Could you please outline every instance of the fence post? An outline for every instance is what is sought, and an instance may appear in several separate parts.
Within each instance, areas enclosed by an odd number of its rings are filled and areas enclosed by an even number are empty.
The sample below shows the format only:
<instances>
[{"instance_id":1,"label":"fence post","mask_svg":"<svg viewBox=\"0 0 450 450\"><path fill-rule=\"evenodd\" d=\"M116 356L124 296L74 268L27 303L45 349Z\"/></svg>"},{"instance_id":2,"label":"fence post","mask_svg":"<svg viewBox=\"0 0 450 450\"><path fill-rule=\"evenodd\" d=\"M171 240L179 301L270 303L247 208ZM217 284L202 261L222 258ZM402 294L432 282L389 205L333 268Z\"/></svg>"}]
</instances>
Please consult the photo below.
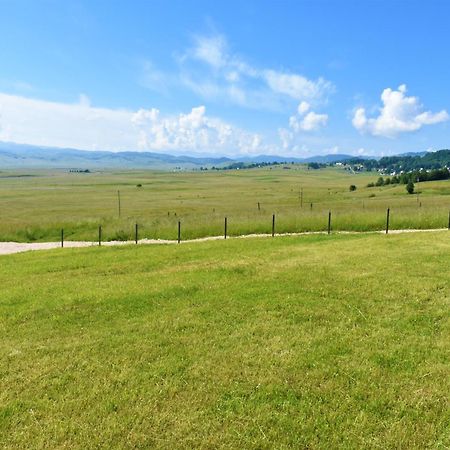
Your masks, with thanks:
<instances>
[{"instance_id":1,"label":"fence post","mask_svg":"<svg viewBox=\"0 0 450 450\"><path fill-rule=\"evenodd\" d=\"M64 231L65 230L61 229L61 246L63 249L64 245Z\"/></svg>"},{"instance_id":2,"label":"fence post","mask_svg":"<svg viewBox=\"0 0 450 450\"><path fill-rule=\"evenodd\" d=\"M275 233L275 214L273 214L272 219L272 237L274 237Z\"/></svg>"},{"instance_id":3,"label":"fence post","mask_svg":"<svg viewBox=\"0 0 450 450\"><path fill-rule=\"evenodd\" d=\"M98 240L99 246L101 246L102 236L102 227L100 224L98 231Z\"/></svg>"},{"instance_id":4,"label":"fence post","mask_svg":"<svg viewBox=\"0 0 450 450\"><path fill-rule=\"evenodd\" d=\"M331 209L328 214L328 235L330 235L331 231Z\"/></svg>"},{"instance_id":5,"label":"fence post","mask_svg":"<svg viewBox=\"0 0 450 450\"><path fill-rule=\"evenodd\" d=\"M224 220L224 239L227 239L227 217L225 217Z\"/></svg>"},{"instance_id":6,"label":"fence post","mask_svg":"<svg viewBox=\"0 0 450 450\"><path fill-rule=\"evenodd\" d=\"M450 230L450 212L449 210L448 224L448 230Z\"/></svg>"},{"instance_id":7,"label":"fence post","mask_svg":"<svg viewBox=\"0 0 450 450\"><path fill-rule=\"evenodd\" d=\"M387 208L386 223L386 234L388 234L389 230L389 226L390 212L390 208Z\"/></svg>"},{"instance_id":8,"label":"fence post","mask_svg":"<svg viewBox=\"0 0 450 450\"><path fill-rule=\"evenodd\" d=\"M310 206L310 210L314 209L313 208L313 204L311 201Z\"/></svg>"},{"instance_id":9,"label":"fence post","mask_svg":"<svg viewBox=\"0 0 450 450\"><path fill-rule=\"evenodd\" d=\"M258 207L258 211L260 211L260 202L257 203Z\"/></svg>"},{"instance_id":10,"label":"fence post","mask_svg":"<svg viewBox=\"0 0 450 450\"><path fill-rule=\"evenodd\" d=\"M135 243L138 244L138 223L136 223L135 226Z\"/></svg>"},{"instance_id":11,"label":"fence post","mask_svg":"<svg viewBox=\"0 0 450 450\"><path fill-rule=\"evenodd\" d=\"M181 223L182 222L178 221L178 236L177 240L179 244L181 241Z\"/></svg>"}]
</instances>

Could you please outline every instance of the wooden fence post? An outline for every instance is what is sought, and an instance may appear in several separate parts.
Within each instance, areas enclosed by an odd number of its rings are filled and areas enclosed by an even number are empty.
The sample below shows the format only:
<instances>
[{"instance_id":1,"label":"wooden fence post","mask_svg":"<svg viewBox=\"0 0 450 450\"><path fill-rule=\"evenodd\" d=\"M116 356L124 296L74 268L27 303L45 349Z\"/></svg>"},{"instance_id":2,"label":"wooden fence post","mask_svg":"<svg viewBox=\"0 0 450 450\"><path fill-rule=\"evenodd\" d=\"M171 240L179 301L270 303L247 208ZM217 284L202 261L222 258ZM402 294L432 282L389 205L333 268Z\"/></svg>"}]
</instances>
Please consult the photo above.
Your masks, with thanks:
<instances>
[{"instance_id":1,"label":"wooden fence post","mask_svg":"<svg viewBox=\"0 0 450 450\"><path fill-rule=\"evenodd\" d=\"M101 246L102 236L102 227L100 224L98 231L98 240L99 246Z\"/></svg>"},{"instance_id":2,"label":"wooden fence post","mask_svg":"<svg viewBox=\"0 0 450 450\"><path fill-rule=\"evenodd\" d=\"M257 203L258 207L258 211L260 211L260 202Z\"/></svg>"},{"instance_id":3,"label":"wooden fence post","mask_svg":"<svg viewBox=\"0 0 450 450\"><path fill-rule=\"evenodd\" d=\"M386 234L388 234L389 230L389 226L390 212L390 208L387 208L386 223Z\"/></svg>"},{"instance_id":4,"label":"wooden fence post","mask_svg":"<svg viewBox=\"0 0 450 450\"><path fill-rule=\"evenodd\" d=\"M273 214L272 219L272 237L274 237L275 233L275 214Z\"/></svg>"},{"instance_id":5,"label":"wooden fence post","mask_svg":"<svg viewBox=\"0 0 450 450\"><path fill-rule=\"evenodd\" d=\"M63 249L64 245L64 229L61 229L61 246Z\"/></svg>"},{"instance_id":6,"label":"wooden fence post","mask_svg":"<svg viewBox=\"0 0 450 450\"><path fill-rule=\"evenodd\" d=\"M328 235L330 235L331 231L331 209L328 214Z\"/></svg>"},{"instance_id":7,"label":"wooden fence post","mask_svg":"<svg viewBox=\"0 0 450 450\"><path fill-rule=\"evenodd\" d=\"M448 230L450 230L450 212L449 210L448 223Z\"/></svg>"},{"instance_id":8,"label":"wooden fence post","mask_svg":"<svg viewBox=\"0 0 450 450\"><path fill-rule=\"evenodd\" d=\"M138 223L136 223L135 226L135 243L138 244Z\"/></svg>"},{"instance_id":9,"label":"wooden fence post","mask_svg":"<svg viewBox=\"0 0 450 450\"><path fill-rule=\"evenodd\" d=\"M224 220L224 239L227 239L227 217L225 217Z\"/></svg>"},{"instance_id":10,"label":"wooden fence post","mask_svg":"<svg viewBox=\"0 0 450 450\"><path fill-rule=\"evenodd\" d=\"M182 222L178 221L178 238L177 240L179 244L181 241L181 223Z\"/></svg>"}]
</instances>

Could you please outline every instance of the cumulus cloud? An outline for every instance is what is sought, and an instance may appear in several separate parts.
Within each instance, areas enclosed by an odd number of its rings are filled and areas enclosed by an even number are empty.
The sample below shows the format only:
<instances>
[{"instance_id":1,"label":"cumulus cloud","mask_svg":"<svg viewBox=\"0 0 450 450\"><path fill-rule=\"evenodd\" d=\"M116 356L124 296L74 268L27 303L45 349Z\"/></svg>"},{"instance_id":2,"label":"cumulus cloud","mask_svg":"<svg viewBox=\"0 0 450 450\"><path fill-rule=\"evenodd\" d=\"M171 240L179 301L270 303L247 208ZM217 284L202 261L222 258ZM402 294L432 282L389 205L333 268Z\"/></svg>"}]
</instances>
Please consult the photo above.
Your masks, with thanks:
<instances>
[{"instance_id":1,"label":"cumulus cloud","mask_svg":"<svg viewBox=\"0 0 450 450\"><path fill-rule=\"evenodd\" d=\"M431 125L449 120L449 116L446 110L435 113L428 111L423 111L423 107L418 98L413 96L406 96L407 88L404 84L399 86L397 90L393 90L389 87L382 92L381 98L383 106L379 110L379 116L371 118L367 117L365 108L356 108L352 122L354 127L361 132L367 132L375 136L394 137L400 133L416 131L420 129L425 125Z\"/></svg>"},{"instance_id":2,"label":"cumulus cloud","mask_svg":"<svg viewBox=\"0 0 450 450\"><path fill-rule=\"evenodd\" d=\"M296 132L305 131L315 131L327 125L328 118L328 114L318 114L313 111L310 111L310 106L308 102L302 101L298 106L297 110L297 114L290 117L289 121L289 125L292 130Z\"/></svg>"},{"instance_id":3,"label":"cumulus cloud","mask_svg":"<svg viewBox=\"0 0 450 450\"><path fill-rule=\"evenodd\" d=\"M88 96L82 95L77 103L70 104L45 101L0 93L0 140L44 146L67 147L90 150L99 149L117 151L138 149L142 150L209 153L232 154L261 152L262 148L262 138L258 134L249 132L219 119L207 115L205 106L194 107L189 112L176 115L164 115L156 108L137 110L100 108L91 106Z\"/></svg>"},{"instance_id":4,"label":"cumulus cloud","mask_svg":"<svg viewBox=\"0 0 450 450\"><path fill-rule=\"evenodd\" d=\"M328 118L328 114L318 114L311 111L303 117L291 116L289 123L292 129L297 132L302 131L314 131L319 129L327 124Z\"/></svg>"},{"instance_id":5,"label":"cumulus cloud","mask_svg":"<svg viewBox=\"0 0 450 450\"><path fill-rule=\"evenodd\" d=\"M328 121L328 114L319 114L311 110L311 105L305 101L298 103L297 112L289 118L289 128L278 128L278 134L283 150L294 154L300 151L304 153L308 151L304 144L299 147L299 141L304 141L307 133L303 132L309 132L316 131L325 126Z\"/></svg>"},{"instance_id":6,"label":"cumulus cloud","mask_svg":"<svg viewBox=\"0 0 450 450\"><path fill-rule=\"evenodd\" d=\"M291 101L321 101L334 91L334 87L332 83L322 78L310 79L301 74L254 66L238 55L230 51L226 38L222 35L215 35L211 36L195 36L194 41L194 46L186 51L179 60L182 72L179 78L184 85L198 94L209 100L218 100L231 102L245 107L275 110L280 110L285 103ZM204 63L199 71L198 62ZM205 66L210 69L205 71Z\"/></svg>"},{"instance_id":7,"label":"cumulus cloud","mask_svg":"<svg viewBox=\"0 0 450 450\"><path fill-rule=\"evenodd\" d=\"M206 116L206 106L199 106L192 109L189 113L168 117L160 117L159 111L155 109L149 110L140 110L132 115L132 122L139 127L141 148L155 150L167 149L174 150L187 149L195 151L218 150L224 153L253 153L259 151L261 146L261 138L258 134L250 133L235 127L219 119Z\"/></svg>"}]
</instances>

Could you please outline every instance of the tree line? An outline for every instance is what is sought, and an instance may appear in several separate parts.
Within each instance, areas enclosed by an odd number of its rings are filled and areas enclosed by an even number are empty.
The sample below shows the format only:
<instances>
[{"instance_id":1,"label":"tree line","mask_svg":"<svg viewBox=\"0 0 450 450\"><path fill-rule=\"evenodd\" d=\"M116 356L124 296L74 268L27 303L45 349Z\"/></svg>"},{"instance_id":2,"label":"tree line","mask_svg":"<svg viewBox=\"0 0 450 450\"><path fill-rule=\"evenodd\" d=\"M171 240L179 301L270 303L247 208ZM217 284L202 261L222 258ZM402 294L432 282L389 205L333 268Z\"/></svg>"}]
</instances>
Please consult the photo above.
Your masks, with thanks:
<instances>
[{"instance_id":1,"label":"tree line","mask_svg":"<svg viewBox=\"0 0 450 450\"><path fill-rule=\"evenodd\" d=\"M377 160L375 159L370 159L352 158L341 162L346 164L362 167L369 171L374 170L382 170L386 172L410 172L422 169L428 170L437 169L441 169L445 167L450 167L450 150L446 149L433 152L427 152L423 154L415 155L404 155L384 157Z\"/></svg>"},{"instance_id":2,"label":"tree line","mask_svg":"<svg viewBox=\"0 0 450 450\"><path fill-rule=\"evenodd\" d=\"M439 169L431 170L417 170L390 177L384 177L380 176L376 182L369 183L367 187L383 186L393 184L405 184L419 182L432 181L445 180L450 179L450 171L447 167Z\"/></svg>"}]
</instances>

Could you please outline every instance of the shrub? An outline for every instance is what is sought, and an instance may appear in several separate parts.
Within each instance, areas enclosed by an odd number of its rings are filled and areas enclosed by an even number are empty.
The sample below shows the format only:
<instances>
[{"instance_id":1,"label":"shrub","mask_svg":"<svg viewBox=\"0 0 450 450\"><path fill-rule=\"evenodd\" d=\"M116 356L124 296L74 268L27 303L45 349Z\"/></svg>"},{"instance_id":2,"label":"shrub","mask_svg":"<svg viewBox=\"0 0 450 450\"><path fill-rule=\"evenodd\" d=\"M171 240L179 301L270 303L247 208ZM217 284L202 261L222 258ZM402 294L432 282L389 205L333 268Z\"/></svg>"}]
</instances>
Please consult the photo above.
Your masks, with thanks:
<instances>
[{"instance_id":1,"label":"shrub","mask_svg":"<svg viewBox=\"0 0 450 450\"><path fill-rule=\"evenodd\" d=\"M412 180L410 179L407 184L406 186L406 190L408 193L409 194L413 194L414 192L414 184Z\"/></svg>"},{"instance_id":2,"label":"shrub","mask_svg":"<svg viewBox=\"0 0 450 450\"><path fill-rule=\"evenodd\" d=\"M349 190L351 191L355 191L357 189L356 185L352 185L354 184L350 185Z\"/></svg>"},{"instance_id":3,"label":"shrub","mask_svg":"<svg viewBox=\"0 0 450 450\"><path fill-rule=\"evenodd\" d=\"M375 184L377 186L382 186L384 185L384 181L383 177L379 177Z\"/></svg>"}]
</instances>

